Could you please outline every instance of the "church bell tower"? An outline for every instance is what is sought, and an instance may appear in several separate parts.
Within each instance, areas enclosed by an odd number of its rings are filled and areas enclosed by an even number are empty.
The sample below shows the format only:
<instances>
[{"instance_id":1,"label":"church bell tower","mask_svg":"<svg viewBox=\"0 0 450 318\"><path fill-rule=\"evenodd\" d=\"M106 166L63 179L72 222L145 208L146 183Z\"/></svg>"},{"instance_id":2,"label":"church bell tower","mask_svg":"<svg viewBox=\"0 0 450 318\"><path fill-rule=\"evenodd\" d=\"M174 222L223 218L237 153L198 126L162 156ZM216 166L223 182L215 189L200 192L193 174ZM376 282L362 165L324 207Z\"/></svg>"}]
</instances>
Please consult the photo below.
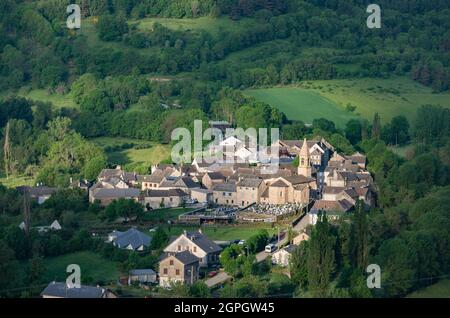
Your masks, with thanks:
<instances>
[{"instance_id":1,"label":"church bell tower","mask_svg":"<svg viewBox=\"0 0 450 318\"><path fill-rule=\"evenodd\" d=\"M299 159L298 174L307 177L311 177L311 166L309 150L306 139L305 137L299 155Z\"/></svg>"}]
</instances>

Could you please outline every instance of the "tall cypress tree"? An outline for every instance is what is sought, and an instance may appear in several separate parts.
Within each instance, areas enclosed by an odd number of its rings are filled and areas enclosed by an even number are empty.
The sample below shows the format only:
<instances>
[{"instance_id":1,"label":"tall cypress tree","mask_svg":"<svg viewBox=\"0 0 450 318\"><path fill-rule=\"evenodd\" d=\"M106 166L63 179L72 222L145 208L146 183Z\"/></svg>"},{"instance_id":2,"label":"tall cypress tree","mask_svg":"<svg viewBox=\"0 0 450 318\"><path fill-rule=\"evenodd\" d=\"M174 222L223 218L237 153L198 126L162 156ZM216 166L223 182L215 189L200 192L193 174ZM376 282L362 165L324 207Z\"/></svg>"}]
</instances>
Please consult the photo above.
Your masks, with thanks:
<instances>
[{"instance_id":1,"label":"tall cypress tree","mask_svg":"<svg viewBox=\"0 0 450 318\"><path fill-rule=\"evenodd\" d=\"M381 124L380 117L378 113L375 113L374 116L372 127L372 138L380 139L381 133Z\"/></svg>"},{"instance_id":2,"label":"tall cypress tree","mask_svg":"<svg viewBox=\"0 0 450 318\"><path fill-rule=\"evenodd\" d=\"M308 272L308 281L309 289L313 297L325 297L328 295L328 291L332 276L335 269L335 254L334 247L336 240L331 231L331 227L325 214L319 211L318 220L313 230L310 241L307 264Z\"/></svg>"},{"instance_id":3,"label":"tall cypress tree","mask_svg":"<svg viewBox=\"0 0 450 318\"><path fill-rule=\"evenodd\" d=\"M350 264L355 268L363 270L365 269L368 263L369 248L368 245L368 231L367 214L364 207L364 203L361 201L357 201L355 212L353 216L352 221L350 236Z\"/></svg>"},{"instance_id":4,"label":"tall cypress tree","mask_svg":"<svg viewBox=\"0 0 450 318\"><path fill-rule=\"evenodd\" d=\"M5 133L4 148L3 146L4 154L4 162L6 178L8 179L9 178L11 161L11 153L10 136L9 138L10 130L10 122L8 121L6 126Z\"/></svg>"}]
</instances>

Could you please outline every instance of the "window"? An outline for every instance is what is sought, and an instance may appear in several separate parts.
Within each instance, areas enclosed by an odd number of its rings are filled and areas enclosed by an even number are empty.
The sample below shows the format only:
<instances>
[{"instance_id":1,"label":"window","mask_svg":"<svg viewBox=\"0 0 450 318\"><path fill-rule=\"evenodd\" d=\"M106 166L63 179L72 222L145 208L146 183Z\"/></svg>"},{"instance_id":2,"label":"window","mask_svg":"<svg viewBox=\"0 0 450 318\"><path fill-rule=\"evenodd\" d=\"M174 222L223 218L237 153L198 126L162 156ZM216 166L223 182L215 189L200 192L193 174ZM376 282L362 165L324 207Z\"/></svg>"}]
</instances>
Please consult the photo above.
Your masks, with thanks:
<instances>
[{"instance_id":1,"label":"window","mask_svg":"<svg viewBox=\"0 0 450 318\"><path fill-rule=\"evenodd\" d=\"M174 265L174 261L173 260L169 260L171 261L169 262L172 267Z\"/></svg>"},{"instance_id":2,"label":"window","mask_svg":"<svg viewBox=\"0 0 450 318\"><path fill-rule=\"evenodd\" d=\"M197 247L195 245L193 248L194 253L195 252L197 252Z\"/></svg>"},{"instance_id":3,"label":"window","mask_svg":"<svg viewBox=\"0 0 450 318\"><path fill-rule=\"evenodd\" d=\"M163 272L166 276L168 274L168 270L169 269L165 268L164 267Z\"/></svg>"},{"instance_id":4,"label":"window","mask_svg":"<svg viewBox=\"0 0 450 318\"><path fill-rule=\"evenodd\" d=\"M171 198L170 196L170 202L174 201L173 200L172 196Z\"/></svg>"},{"instance_id":5,"label":"window","mask_svg":"<svg viewBox=\"0 0 450 318\"><path fill-rule=\"evenodd\" d=\"M176 269L176 275L180 275L180 270L178 269Z\"/></svg>"},{"instance_id":6,"label":"window","mask_svg":"<svg viewBox=\"0 0 450 318\"><path fill-rule=\"evenodd\" d=\"M178 251L181 251L181 245L178 245Z\"/></svg>"}]
</instances>

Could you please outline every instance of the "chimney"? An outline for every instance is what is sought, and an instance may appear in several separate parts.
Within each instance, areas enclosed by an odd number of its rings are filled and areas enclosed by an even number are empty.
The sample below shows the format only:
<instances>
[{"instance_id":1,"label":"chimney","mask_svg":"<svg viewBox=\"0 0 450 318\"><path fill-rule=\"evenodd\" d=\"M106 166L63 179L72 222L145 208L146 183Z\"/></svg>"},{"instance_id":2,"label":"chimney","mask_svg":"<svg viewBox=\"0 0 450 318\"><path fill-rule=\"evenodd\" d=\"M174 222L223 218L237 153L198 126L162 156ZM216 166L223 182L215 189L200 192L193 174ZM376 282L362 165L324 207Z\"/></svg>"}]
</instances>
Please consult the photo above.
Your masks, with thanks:
<instances>
[{"instance_id":1,"label":"chimney","mask_svg":"<svg viewBox=\"0 0 450 318\"><path fill-rule=\"evenodd\" d=\"M183 234L186 235L187 235L187 231L185 230L183 230Z\"/></svg>"}]
</instances>

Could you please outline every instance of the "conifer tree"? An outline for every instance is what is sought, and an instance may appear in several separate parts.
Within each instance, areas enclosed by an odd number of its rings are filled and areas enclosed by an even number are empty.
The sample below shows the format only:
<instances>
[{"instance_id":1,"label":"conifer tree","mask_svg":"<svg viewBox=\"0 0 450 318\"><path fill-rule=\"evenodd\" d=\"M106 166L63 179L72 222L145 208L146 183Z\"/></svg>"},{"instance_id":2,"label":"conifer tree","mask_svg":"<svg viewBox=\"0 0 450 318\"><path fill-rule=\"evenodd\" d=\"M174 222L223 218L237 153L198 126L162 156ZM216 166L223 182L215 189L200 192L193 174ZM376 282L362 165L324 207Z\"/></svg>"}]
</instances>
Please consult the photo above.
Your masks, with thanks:
<instances>
[{"instance_id":1,"label":"conifer tree","mask_svg":"<svg viewBox=\"0 0 450 318\"><path fill-rule=\"evenodd\" d=\"M308 254L307 266L308 270L308 280L309 290L313 297L327 297L332 276L335 269L335 254L334 247L336 240L331 231L331 227L324 212L319 212L318 220L312 232Z\"/></svg>"}]
</instances>

